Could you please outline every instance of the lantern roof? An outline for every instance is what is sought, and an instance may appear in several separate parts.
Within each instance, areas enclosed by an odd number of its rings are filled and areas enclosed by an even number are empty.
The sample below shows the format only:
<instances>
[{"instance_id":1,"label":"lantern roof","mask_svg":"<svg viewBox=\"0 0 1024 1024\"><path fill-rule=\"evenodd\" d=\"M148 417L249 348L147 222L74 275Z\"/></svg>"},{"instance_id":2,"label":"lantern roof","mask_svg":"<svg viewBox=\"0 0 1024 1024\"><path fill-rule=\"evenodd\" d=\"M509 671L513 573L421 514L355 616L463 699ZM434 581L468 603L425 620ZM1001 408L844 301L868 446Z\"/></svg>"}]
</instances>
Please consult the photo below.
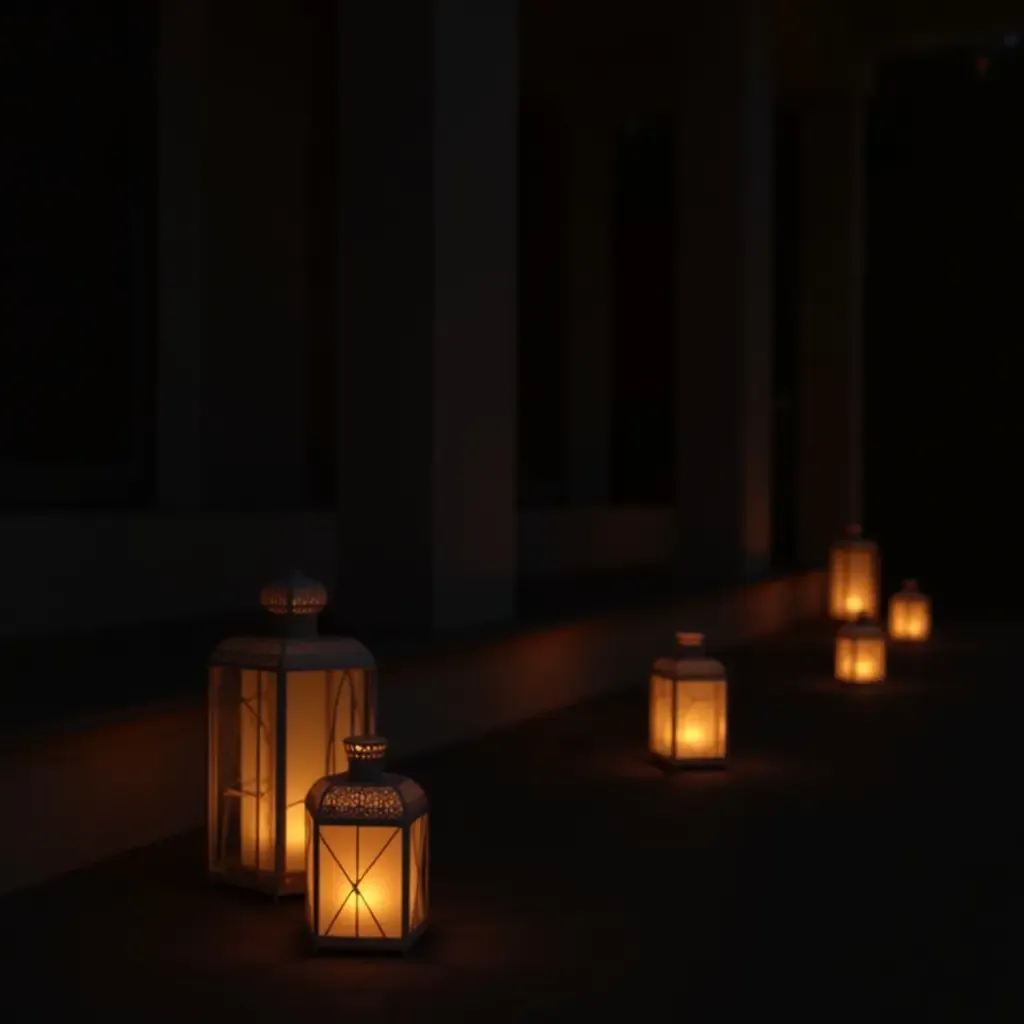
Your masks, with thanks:
<instances>
[{"instance_id":1,"label":"lantern roof","mask_svg":"<svg viewBox=\"0 0 1024 1024\"><path fill-rule=\"evenodd\" d=\"M676 632L677 649L672 655L660 658L654 663L654 673L675 680L689 679L714 681L727 678L725 669L721 662L707 655L704 646L704 634L699 632Z\"/></svg>"},{"instance_id":2,"label":"lantern roof","mask_svg":"<svg viewBox=\"0 0 1024 1024\"><path fill-rule=\"evenodd\" d=\"M317 631L317 618L328 603L327 588L295 568L260 590L260 604L268 614L272 628L268 635L228 637L218 645L211 658L211 664L284 671L339 669L375 669L375 661L369 650L357 640L349 637L320 636Z\"/></svg>"},{"instance_id":3,"label":"lantern roof","mask_svg":"<svg viewBox=\"0 0 1024 1024\"><path fill-rule=\"evenodd\" d=\"M349 771L319 779L311 788L306 799L307 810L318 824L338 824L376 822L408 823L426 813L428 807L425 793L416 782L400 775L383 771L388 742L380 737L349 737L343 742L349 762Z\"/></svg>"},{"instance_id":4,"label":"lantern roof","mask_svg":"<svg viewBox=\"0 0 1024 1024\"><path fill-rule=\"evenodd\" d=\"M316 636L301 638L293 638L286 636L237 636L226 638L216 647L209 662L214 665L231 665L247 668L283 671L346 669L376 669L374 656L360 641L349 637Z\"/></svg>"}]
</instances>

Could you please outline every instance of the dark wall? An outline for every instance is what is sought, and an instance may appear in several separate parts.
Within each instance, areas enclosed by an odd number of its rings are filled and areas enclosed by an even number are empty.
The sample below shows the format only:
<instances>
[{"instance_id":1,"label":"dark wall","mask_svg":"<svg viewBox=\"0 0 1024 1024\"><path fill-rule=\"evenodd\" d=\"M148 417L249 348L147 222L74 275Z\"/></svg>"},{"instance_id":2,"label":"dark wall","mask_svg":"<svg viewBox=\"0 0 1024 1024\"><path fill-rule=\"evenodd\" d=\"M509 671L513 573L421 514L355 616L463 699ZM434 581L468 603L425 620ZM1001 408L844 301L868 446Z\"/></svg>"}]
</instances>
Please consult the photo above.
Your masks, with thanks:
<instances>
[{"instance_id":1,"label":"dark wall","mask_svg":"<svg viewBox=\"0 0 1024 1024\"><path fill-rule=\"evenodd\" d=\"M612 210L611 417L610 489L613 504L668 504L674 501L674 417L675 283L675 161L673 125L669 117L631 120L616 138Z\"/></svg>"},{"instance_id":2,"label":"dark wall","mask_svg":"<svg viewBox=\"0 0 1024 1024\"><path fill-rule=\"evenodd\" d=\"M23 0L5 5L0 20L0 294L0 380L0 505L7 508L93 503L142 503L152 497L151 423L154 320L153 253L155 222L155 79L156 5L154 0ZM35 492L28 480L47 477L52 467L118 467L102 494L77 484L72 473L66 486L41 485Z\"/></svg>"},{"instance_id":3,"label":"dark wall","mask_svg":"<svg viewBox=\"0 0 1024 1024\"><path fill-rule=\"evenodd\" d=\"M566 135L554 103L526 100L521 105L519 143L518 358L517 362L518 462L518 501L521 506L558 506L567 499L566 431L568 355L567 338L567 311L568 195Z\"/></svg>"},{"instance_id":4,"label":"dark wall","mask_svg":"<svg viewBox=\"0 0 1024 1024\"><path fill-rule=\"evenodd\" d=\"M1019 360L1024 217L1024 138L1019 127L1024 101L1024 67L1018 50L993 53L986 74L979 74L978 53L962 51L894 63L881 69L869 127L867 270L867 520L882 542L889 577L916 576L942 600L960 603L987 602L1017 589L1024 562L1019 536Z\"/></svg>"},{"instance_id":5,"label":"dark wall","mask_svg":"<svg viewBox=\"0 0 1024 1024\"><path fill-rule=\"evenodd\" d=\"M799 110L798 103L782 101L776 109L775 238L773 385L774 390L772 507L772 563L778 568L796 565L798 559L798 453L799 449L798 336L800 205Z\"/></svg>"}]
</instances>

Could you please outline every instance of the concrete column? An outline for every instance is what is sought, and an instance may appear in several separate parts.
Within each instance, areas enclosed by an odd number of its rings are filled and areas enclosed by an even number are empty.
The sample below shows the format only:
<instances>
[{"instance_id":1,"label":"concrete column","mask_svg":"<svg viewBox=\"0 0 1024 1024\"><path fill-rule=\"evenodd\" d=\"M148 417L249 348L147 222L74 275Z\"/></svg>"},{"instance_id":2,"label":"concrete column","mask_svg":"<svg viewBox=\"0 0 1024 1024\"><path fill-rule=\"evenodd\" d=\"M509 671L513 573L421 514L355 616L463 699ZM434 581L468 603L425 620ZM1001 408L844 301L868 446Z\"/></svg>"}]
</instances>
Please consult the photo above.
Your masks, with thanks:
<instances>
[{"instance_id":1,"label":"concrete column","mask_svg":"<svg viewBox=\"0 0 1024 1024\"><path fill-rule=\"evenodd\" d=\"M611 267L611 206L613 163L613 130L604 105L582 97L565 111L565 125L568 136L568 279L567 469L569 502L578 506L605 506L609 500L611 404L610 379L611 355L610 309Z\"/></svg>"},{"instance_id":2,"label":"concrete column","mask_svg":"<svg viewBox=\"0 0 1024 1024\"><path fill-rule=\"evenodd\" d=\"M397 0L388 4L340 0L338 29L339 125L338 431L339 578L336 608L350 623L394 630L466 626L505 619L512 616L516 567L516 281L517 3L513 0Z\"/></svg>"},{"instance_id":3,"label":"concrete column","mask_svg":"<svg viewBox=\"0 0 1024 1024\"><path fill-rule=\"evenodd\" d=\"M197 507L202 501L202 351L204 335L203 312L203 222L204 74L205 0L161 0L158 63L158 281L156 458L158 502L171 508Z\"/></svg>"},{"instance_id":4,"label":"concrete column","mask_svg":"<svg viewBox=\"0 0 1024 1024\"><path fill-rule=\"evenodd\" d=\"M863 505L863 308L864 126L866 88L859 82L845 84L807 97L800 119L800 298L797 339L800 362L798 385L799 488L798 503L798 552L802 565L824 565L828 546L848 522L861 521Z\"/></svg>"},{"instance_id":5,"label":"concrete column","mask_svg":"<svg viewBox=\"0 0 1024 1024\"><path fill-rule=\"evenodd\" d=\"M774 89L768 50L766 12L759 0L705 0L699 15L689 19L684 61L685 85L679 118L678 147L679 300L676 363L676 427L677 505L680 536L680 572L686 580L721 580L758 574L769 565L771 529L771 353L773 262Z\"/></svg>"}]
</instances>

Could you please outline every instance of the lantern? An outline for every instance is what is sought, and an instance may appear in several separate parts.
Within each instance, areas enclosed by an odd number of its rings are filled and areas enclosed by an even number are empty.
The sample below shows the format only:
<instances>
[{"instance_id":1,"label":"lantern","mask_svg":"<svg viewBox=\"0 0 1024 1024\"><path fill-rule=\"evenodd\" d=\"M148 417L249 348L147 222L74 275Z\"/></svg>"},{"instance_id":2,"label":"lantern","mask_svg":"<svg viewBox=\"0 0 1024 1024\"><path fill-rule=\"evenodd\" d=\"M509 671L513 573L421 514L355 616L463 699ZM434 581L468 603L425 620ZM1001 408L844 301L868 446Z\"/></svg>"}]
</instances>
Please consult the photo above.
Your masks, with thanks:
<instances>
[{"instance_id":1,"label":"lantern","mask_svg":"<svg viewBox=\"0 0 1024 1024\"><path fill-rule=\"evenodd\" d=\"M428 803L421 786L409 779L383 771L388 742L377 737L350 737L344 741L349 767L346 773L322 778L311 787L306 800L306 916L315 949L408 950L421 935L426 925L428 904Z\"/></svg>"},{"instance_id":2,"label":"lantern","mask_svg":"<svg viewBox=\"0 0 1024 1024\"><path fill-rule=\"evenodd\" d=\"M325 587L295 572L281 582L263 589L260 602L276 626L276 636L231 638L222 642L211 657L209 686L208 863L213 877L275 894L302 893L305 883L305 798L311 784L323 775L348 768L342 738L350 734L371 732L375 727L376 667L370 652L354 639L317 636L317 617L328 601Z\"/></svg>"},{"instance_id":3,"label":"lantern","mask_svg":"<svg viewBox=\"0 0 1024 1024\"><path fill-rule=\"evenodd\" d=\"M835 651L835 678L840 681L861 684L878 683L884 681L886 673L886 639L883 630L866 616L862 616L858 621L843 625L837 632Z\"/></svg>"},{"instance_id":4,"label":"lantern","mask_svg":"<svg viewBox=\"0 0 1024 1024\"><path fill-rule=\"evenodd\" d=\"M860 525L852 525L847 528L845 537L833 543L830 550L828 587L829 593L829 614L833 619L855 621L863 614L872 619L877 618L879 613L879 552L875 543L862 537Z\"/></svg>"},{"instance_id":5,"label":"lantern","mask_svg":"<svg viewBox=\"0 0 1024 1024\"><path fill-rule=\"evenodd\" d=\"M931 632L931 600L919 590L915 580L907 580L900 591L890 598L888 619L889 635L894 641L927 641Z\"/></svg>"},{"instance_id":6,"label":"lantern","mask_svg":"<svg viewBox=\"0 0 1024 1024\"><path fill-rule=\"evenodd\" d=\"M649 732L650 750L657 760L669 767L712 767L725 765L727 745L727 684L725 670L721 663L705 655L702 633L676 633L678 648L674 655L655 661L650 683Z\"/></svg>"}]
</instances>

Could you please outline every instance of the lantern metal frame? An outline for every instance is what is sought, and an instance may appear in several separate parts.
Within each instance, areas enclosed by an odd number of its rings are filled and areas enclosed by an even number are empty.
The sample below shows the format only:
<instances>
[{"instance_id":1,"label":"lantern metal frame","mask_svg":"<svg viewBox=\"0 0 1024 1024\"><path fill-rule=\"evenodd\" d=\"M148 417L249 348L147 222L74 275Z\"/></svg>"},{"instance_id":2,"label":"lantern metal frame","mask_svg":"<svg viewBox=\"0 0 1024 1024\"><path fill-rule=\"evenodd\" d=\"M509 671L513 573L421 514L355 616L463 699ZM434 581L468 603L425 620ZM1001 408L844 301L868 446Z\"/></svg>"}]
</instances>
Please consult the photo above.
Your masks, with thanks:
<instances>
[{"instance_id":1,"label":"lantern metal frame","mask_svg":"<svg viewBox=\"0 0 1024 1024\"><path fill-rule=\"evenodd\" d=\"M338 675L330 702L325 689L324 728L325 763L321 771L337 771L343 748L337 722L340 704L348 694L350 725L369 733L375 731L377 715L377 665L370 651L356 639L317 635L316 618L327 602L326 589L294 570L287 578L261 591L261 603L278 628L278 636L242 636L227 638L216 647L209 660L208 741L207 784L208 788L207 863L210 879L279 896L298 895L304 891L306 879L305 867L288 869L288 731L290 676L300 672L322 672L330 688L330 673ZM223 687L237 684L242 705L253 705L243 697L242 672L258 672L261 699L264 673L273 679L272 720L273 776L267 792L261 791L258 752L256 790L249 793L242 776L241 751L238 764L230 768L231 780L225 780L220 715L225 711ZM259 825L256 832L256 866L247 866L227 850L234 828L238 845L244 844L241 802L247 798L261 799L269 794L272 801L273 837L272 868L260 866ZM261 738L271 730L259 701L255 710L257 752L261 749Z\"/></svg>"},{"instance_id":2,"label":"lantern metal frame","mask_svg":"<svg viewBox=\"0 0 1024 1024\"><path fill-rule=\"evenodd\" d=\"M833 676L836 680L844 685L859 686L869 686L878 685L886 681L888 669L888 636L878 621L863 614L857 621L845 623L837 631L835 640ZM881 650L877 678L868 679L846 678L840 674L840 657L844 641L850 644L850 663L856 665L859 644L872 644L872 650Z\"/></svg>"},{"instance_id":3,"label":"lantern metal frame","mask_svg":"<svg viewBox=\"0 0 1024 1024\"><path fill-rule=\"evenodd\" d=\"M429 924L430 862L429 801L419 784L403 776L383 771L388 742L380 736L346 737L350 768L347 772L322 778L312 786L306 799L307 825L306 863L309 880L306 890L306 919L313 948L318 951L407 953L421 937ZM324 827L363 828L384 827L400 831L401 853L401 933L397 936L333 936L322 934L320 925L321 833ZM363 899L358 886L373 865L355 879L331 853L351 888L325 931L330 929L350 898ZM422 921L411 927L412 906L410 879L414 869L417 873L418 894L423 900ZM414 864L412 843L414 826L421 820L423 824L421 860ZM379 932L384 930L367 902L367 910Z\"/></svg>"},{"instance_id":4,"label":"lantern metal frame","mask_svg":"<svg viewBox=\"0 0 1024 1024\"><path fill-rule=\"evenodd\" d=\"M830 547L827 580L827 597L829 617L837 621L856 622L862 614L872 619L879 619L881 607L881 559L877 543L863 537L861 525L851 524L847 529L844 537L832 543ZM867 558L870 566L871 581L870 604L853 612L845 606L846 595L850 587L849 577L851 573L850 560L858 555Z\"/></svg>"},{"instance_id":5,"label":"lantern metal frame","mask_svg":"<svg viewBox=\"0 0 1024 1024\"><path fill-rule=\"evenodd\" d=\"M653 666L648 688L649 710L649 731L653 732L654 724L653 718L654 686L659 679L668 681L671 686L672 755L664 755L655 750L653 735L649 735L650 756L660 767L674 771L725 769L729 764L729 690L726 670L723 663L706 655L703 633L678 632L675 637L679 646L674 655L657 659ZM680 756L677 729L680 689L688 684L708 684L720 689L722 693L722 717L726 726L721 755L698 757Z\"/></svg>"}]
</instances>

